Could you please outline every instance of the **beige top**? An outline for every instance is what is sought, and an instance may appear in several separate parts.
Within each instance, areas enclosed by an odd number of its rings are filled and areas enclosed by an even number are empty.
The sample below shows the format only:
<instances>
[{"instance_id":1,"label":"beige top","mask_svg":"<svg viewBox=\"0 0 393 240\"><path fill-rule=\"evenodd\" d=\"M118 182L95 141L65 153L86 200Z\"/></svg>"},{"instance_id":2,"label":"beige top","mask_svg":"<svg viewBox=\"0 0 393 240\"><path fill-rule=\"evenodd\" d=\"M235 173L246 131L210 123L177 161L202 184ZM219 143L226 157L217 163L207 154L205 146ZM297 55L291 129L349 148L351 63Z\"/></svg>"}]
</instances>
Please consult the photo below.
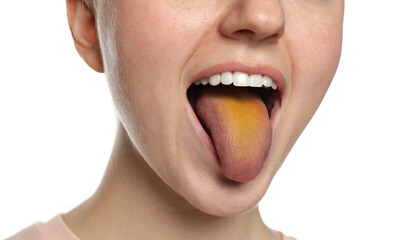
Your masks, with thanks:
<instances>
[{"instance_id":1,"label":"beige top","mask_svg":"<svg viewBox=\"0 0 393 240\"><path fill-rule=\"evenodd\" d=\"M49 221L45 223L39 222L34 224L11 237L4 240L80 240L68 227L63 220L60 214L55 217Z\"/></svg>"},{"instance_id":2,"label":"beige top","mask_svg":"<svg viewBox=\"0 0 393 240\"><path fill-rule=\"evenodd\" d=\"M4 240L80 240L68 227L63 220L61 213L49 221L45 223L39 222L23 230L11 237ZM287 237L283 235L283 240L297 240L291 237Z\"/></svg>"}]
</instances>

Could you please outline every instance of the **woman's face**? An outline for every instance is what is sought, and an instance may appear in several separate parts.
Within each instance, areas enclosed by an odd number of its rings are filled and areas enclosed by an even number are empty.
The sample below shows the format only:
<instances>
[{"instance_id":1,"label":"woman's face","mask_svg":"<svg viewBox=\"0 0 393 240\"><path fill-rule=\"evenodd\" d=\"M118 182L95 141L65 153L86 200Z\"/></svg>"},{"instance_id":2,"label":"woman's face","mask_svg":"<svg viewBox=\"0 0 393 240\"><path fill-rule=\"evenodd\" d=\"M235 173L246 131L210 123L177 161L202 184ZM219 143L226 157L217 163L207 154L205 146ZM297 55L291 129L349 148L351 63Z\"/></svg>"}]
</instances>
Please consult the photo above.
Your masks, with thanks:
<instances>
[{"instance_id":1,"label":"woman's face","mask_svg":"<svg viewBox=\"0 0 393 240\"><path fill-rule=\"evenodd\" d=\"M209 214L227 216L243 213L253 208L265 193L274 175L318 107L333 77L339 61L342 36L343 0L197 0L189 1L167 0L105 0L97 4L98 28L105 69L120 121L139 153L155 172L173 189L195 207ZM241 183L230 180L224 174L212 144L194 110L190 95L197 91L192 83L216 73L241 71L250 74L270 75L278 86L274 109L270 114L270 123L272 135L269 153L257 175Z\"/></svg>"}]
</instances>

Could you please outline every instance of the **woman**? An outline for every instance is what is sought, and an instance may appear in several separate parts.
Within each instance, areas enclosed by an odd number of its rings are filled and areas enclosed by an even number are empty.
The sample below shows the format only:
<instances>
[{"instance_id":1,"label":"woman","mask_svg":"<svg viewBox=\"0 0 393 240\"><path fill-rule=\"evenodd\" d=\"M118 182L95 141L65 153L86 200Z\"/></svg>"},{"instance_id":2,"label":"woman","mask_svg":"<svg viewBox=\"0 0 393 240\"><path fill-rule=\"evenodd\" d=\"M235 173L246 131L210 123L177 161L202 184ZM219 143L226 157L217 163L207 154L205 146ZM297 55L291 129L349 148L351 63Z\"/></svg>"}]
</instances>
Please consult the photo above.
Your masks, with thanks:
<instances>
[{"instance_id":1,"label":"woman","mask_svg":"<svg viewBox=\"0 0 393 240\"><path fill-rule=\"evenodd\" d=\"M95 194L70 212L58 216L47 223L38 223L19 233L9 239L266 239L290 239L280 232L268 228L260 217L257 204L264 195L274 175L318 107L336 71L341 51L344 0L320 1L234 0L165 1L113 0L89 1L67 0L68 18L76 49L89 66L99 72L105 72L115 105L119 125L115 144L103 181Z\"/></svg>"}]
</instances>

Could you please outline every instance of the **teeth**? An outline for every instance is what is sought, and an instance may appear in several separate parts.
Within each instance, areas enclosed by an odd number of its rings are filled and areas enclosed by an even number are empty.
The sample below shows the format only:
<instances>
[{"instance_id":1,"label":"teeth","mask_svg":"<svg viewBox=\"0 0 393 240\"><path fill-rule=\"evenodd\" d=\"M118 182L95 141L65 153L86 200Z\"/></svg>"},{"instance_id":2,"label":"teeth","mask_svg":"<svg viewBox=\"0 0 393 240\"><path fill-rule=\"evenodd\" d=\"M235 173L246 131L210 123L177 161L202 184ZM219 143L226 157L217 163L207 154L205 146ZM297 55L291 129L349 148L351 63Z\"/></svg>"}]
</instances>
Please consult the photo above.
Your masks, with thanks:
<instances>
[{"instance_id":1,"label":"teeth","mask_svg":"<svg viewBox=\"0 0 393 240\"><path fill-rule=\"evenodd\" d=\"M209 78L209 84L213 86L215 86L219 84L220 82L220 77L222 77L218 74L214 75Z\"/></svg>"},{"instance_id":2,"label":"teeth","mask_svg":"<svg viewBox=\"0 0 393 240\"><path fill-rule=\"evenodd\" d=\"M206 78L201 80L202 85L207 85L207 84L209 81L210 80Z\"/></svg>"},{"instance_id":3,"label":"teeth","mask_svg":"<svg viewBox=\"0 0 393 240\"><path fill-rule=\"evenodd\" d=\"M272 87L275 91L277 89L277 85L273 82L272 83Z\"/></svg>"},{"instance_id":4,"label":"teeth","mask_svg":"<svg viewBox=\"0 0 393 240\"><path fill-rule=\"evenodd\" d=\"M216 86L221 83L224 85L229 85L233 84L234 86L241 87L260 87L271 88L275 90L277 89L277 85L270 77L266 75L262 76L261 74L255 74L249 75L245 73L241 72L235 72L233 73L229 72L225 72L221 74L215 74L209 78L205 78L194 83L196 85L207 85L208 83L212 86Z\"/></svg>"},{"instance_id":5,"label":"teeth","mask_svg":"<svg viewBox=\"0 0 393 240\"><path fill-rule=\"evenodd\" d=\"M234 76L233 79L233 85L236 86L248 86L247 79L248 81L248 74L240 72L235 72L233 76Z\"/></svg>"},{"instance_id":6,"label":"teeth","mask_svg":"<svg viewBox=\"0 0 393 240\"><path fill-rule=\"evenodd\" d=\"M233 82L233 74L230 72L225 72L221 74L221 83L225 85L231 85Z\"/></svg>"},{"instance_id":7,"label":"teeth","mask_svg":"<svg viewBox=\"0 0 393 240\"><path fill-rule=\"evenodd\" d=\"M263 85L266 87L271 87L273 82L271 78L267 76L264 76L263 79Z\"/></svg>"},{"instance_id":8,"label":"teeth","mask_svg":"<svg viewBox=\"0 0 393 240\"><path fill-rule=\"evenodd\" d=\"M254 75L249 76L249 86L254 87L262 87L263 85L263 77L261 75L257 74L252 74Z\"/></svg>"}]
</instances>

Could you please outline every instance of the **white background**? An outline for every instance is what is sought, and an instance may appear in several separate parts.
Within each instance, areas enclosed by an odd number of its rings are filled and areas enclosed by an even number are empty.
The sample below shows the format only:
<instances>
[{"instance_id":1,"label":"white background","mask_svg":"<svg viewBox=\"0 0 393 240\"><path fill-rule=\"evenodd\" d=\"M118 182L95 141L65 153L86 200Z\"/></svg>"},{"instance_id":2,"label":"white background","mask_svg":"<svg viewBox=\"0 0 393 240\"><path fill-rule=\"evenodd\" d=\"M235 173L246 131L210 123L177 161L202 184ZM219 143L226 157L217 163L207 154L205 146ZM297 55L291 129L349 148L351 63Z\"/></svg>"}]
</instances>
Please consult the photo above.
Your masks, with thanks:
<instances>
[{"instance_id":1,"label":"white background","mask_svg":"<svg viewBox=\"0 0 393 240\"><path fill-rule=\"evenodd\" d=\"M96 73L88 68L79 57L74 49L66 21L65 1L44 0L38 1L19 0L15 1L3 1L0 5L0 240L37 221L47 221L58 213L68 211L91 195L99 184L110 154L115 130L115 117L104 76ZM393 2L384 0L348 0L346 4L344 39L342 59L335 79L324 101L306 130L300 138L260 204L263 219L270 226L302 240L329 239L393 239L393 126L392 103L393 69Z\"/></svg>"}]
</instances>

